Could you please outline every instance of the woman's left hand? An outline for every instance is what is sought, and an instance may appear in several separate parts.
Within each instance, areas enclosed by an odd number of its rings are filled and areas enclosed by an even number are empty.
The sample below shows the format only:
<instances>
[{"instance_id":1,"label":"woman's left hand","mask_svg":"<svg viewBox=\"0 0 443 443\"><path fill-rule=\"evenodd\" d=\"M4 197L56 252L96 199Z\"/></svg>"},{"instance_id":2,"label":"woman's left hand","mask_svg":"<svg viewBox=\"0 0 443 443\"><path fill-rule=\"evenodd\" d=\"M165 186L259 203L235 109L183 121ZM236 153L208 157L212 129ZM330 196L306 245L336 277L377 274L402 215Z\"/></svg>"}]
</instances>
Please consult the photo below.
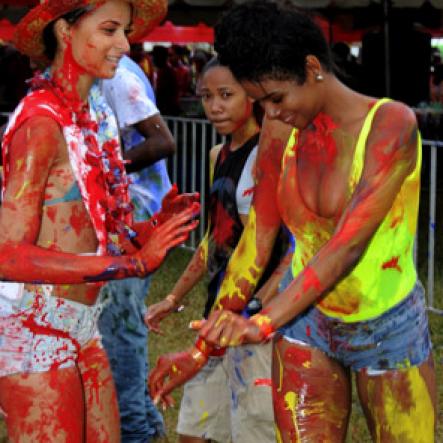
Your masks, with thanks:
<instances>
[{"instance_id":1,"label":"woman's left hand","mask_svg":"<svg viewBox=\"0 0 443 443\"><path fill-rule=\"evenodd\" d=\"M207 321L205 321L199 333L202 338L210 344L221 347L236 346L248 343L259 343L263 342L263 335L258 326L250 320L232 312L227 310L218 310L211 314Z\"/></svg>"}]
</instances>

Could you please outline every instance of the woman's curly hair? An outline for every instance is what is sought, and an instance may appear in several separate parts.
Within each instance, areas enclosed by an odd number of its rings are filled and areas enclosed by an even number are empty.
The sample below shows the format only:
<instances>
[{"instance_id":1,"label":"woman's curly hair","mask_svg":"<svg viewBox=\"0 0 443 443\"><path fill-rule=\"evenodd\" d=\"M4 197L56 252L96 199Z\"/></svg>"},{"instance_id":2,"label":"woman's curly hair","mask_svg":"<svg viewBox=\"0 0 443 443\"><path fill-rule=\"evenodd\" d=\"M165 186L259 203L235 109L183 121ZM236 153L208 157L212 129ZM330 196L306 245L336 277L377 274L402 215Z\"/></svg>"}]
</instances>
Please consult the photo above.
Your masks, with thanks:
<instances>
[{"instance_id":1,"label":"woman's curly hair","mask_svg":"<svg viewBox=\"0 0 443 443\"><path fill-rule=\"evenodd\" d=\"M331 72L333 68L329 47L321 30L307 14L288 4L267 0L254 0L234 7L225 13L215 28L215 48L220 58L221 63L227 65L238 79L256 82L266 79L284 80L289 79L295 79L301 85L306 79L306 56L311 55L316 56L326 71Z\"/></svg>"}]
</instances>

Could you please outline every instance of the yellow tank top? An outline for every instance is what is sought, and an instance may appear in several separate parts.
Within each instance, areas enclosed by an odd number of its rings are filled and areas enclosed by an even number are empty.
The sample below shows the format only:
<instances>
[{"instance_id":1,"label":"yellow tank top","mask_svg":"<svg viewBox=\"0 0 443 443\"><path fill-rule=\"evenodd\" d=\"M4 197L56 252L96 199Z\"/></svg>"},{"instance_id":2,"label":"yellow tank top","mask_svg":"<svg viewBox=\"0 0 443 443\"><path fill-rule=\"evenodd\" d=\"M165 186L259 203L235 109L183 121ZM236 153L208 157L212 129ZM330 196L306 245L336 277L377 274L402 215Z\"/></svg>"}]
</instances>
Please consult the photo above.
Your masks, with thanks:
<instances>
[{"instance_id":1,"label":"yellow tank top","mask_svg":"<svg viewBox=\"0 0 443 443\"><path fill-rule=\"evenodd\" d=\"M405 180L390 210L375 233L360 260L351 272L315 304L317 308L330 317L338 318L345 322L354 322L367 320L379 316L404 299L412 289L417 279L415 266L413 260L413 248L417 222L420 186L421 152L421 138L418 134L417 159L415 169ZM315 227L315 232L306 224L303 229L295 233L296 245L292 263L292 271L294 278L302 271L308 262L331 236L334 229L323 229ZM372 124L375 113L379 107L390 99L380 99L371 109L366 117L357 141L349 181L349 193L352 194L361 177L364 164L366 143ZM293 131L283 158L283 165L288 155L293 155L298 132Z\"/></svg>"}]
</instances>

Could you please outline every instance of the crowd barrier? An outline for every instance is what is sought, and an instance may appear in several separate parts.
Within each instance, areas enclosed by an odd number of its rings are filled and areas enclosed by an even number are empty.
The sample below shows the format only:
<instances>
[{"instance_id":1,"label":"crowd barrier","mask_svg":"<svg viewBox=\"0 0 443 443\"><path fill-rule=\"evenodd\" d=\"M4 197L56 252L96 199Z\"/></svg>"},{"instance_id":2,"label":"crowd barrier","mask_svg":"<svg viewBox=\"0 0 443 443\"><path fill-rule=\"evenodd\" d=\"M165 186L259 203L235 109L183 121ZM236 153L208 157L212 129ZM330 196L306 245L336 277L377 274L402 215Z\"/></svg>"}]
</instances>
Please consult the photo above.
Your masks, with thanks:
<instances>
[{"instance_id":1,"label":"crowd barrier","mask_svg":"<svg viewBox=\"0 0 443 443\"><path fill-rule=\"evenodd\" d=\"M177 143L177 153L169 162L169 170L171 178L179 187L182 192L200 192L202 204L201 213L201 222L198 231L192 234L187 246L194 250L205 233L207 217L206 205L209 186L209 152L212 146L223 141L208 121L201 119L165 117ZM436 265L438 257L442 262L443 258L436 255L437 250L443 252L443 245L441 240L437 239L437 196L443 194L443 183L438 181L438 161L443 162L443 141L424 139L423 144L423 164L421 213L419 227L421 234L417 237L414 252L416 260L426 276L425 284L427 291L429 309L434 312L443 314L443 310L436 308L442 305L443 294L435 290L441 286L436 286L436 279L438 275ZM428 201L424 202L425 197Z\"/></svg>"}]
</instances>

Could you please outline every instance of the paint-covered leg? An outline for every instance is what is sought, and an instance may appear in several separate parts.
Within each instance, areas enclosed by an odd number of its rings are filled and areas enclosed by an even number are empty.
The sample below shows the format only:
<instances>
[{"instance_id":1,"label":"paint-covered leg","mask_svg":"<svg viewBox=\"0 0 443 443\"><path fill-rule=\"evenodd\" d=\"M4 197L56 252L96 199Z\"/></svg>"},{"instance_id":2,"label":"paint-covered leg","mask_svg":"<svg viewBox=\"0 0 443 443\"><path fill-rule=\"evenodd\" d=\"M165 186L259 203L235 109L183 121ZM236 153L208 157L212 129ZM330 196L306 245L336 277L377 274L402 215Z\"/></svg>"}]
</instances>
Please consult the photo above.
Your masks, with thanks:
<instances>
[{"instance_id":1,"label":"paint-covered leg","mask_svg":"<svg viewBox=\"0 0 443 443\"><path fill-rule=\"evenodd\" d=\"M358 392L374 442L387 443L434 443L436 402L435 379L435 374L432 356L419 367L413 367L402 370L393 370L372 374L367 371L360 371L357 376Z\"/></svg>"},{"instance_id":2,"label":"paint-covered leg","mask_svg":"<svg viewBox=\"0 0 443 443\"><path fill-rule=\"evenodd\" d=\"M325 442L333 443L343 442L345 439L351 404L351 394L349 374L337 363L330 359L321 351L299 344L292 343L280 337L275 343L273 361L273 377L274 409L277 427L277 439L278 443Z\"/></svg>"},{"instance_id":3,"label":"paint-covered leg","mask_svg":"<svg viewBox=\"0 0 443 443\"><path fill-rule=\"evenodd\" d=\"M28 374L20 374L0 378L0 405L5 414L5 418L8 431L9 441L13 443L49 443L53 442L64 443L79 443L84 442L84 420L85 414L83 396L83 389L79 373L77 368L68 368L64 369L55 369L47 372Z\"/></svg>"},{"instance_id":4,"label":"paint-covered leg","mask_svg":"<svg viewBox=\"0 0 443 443\"><path fill-rule=\"evenodd\" d=\"M120 442L120 426L118 406L115 387L106 353L98 341L94 340L81 350L79 361L79 366L84 386L85 396L86 418L86 443L116 443Z\"/></svg>"}]
</instances>

